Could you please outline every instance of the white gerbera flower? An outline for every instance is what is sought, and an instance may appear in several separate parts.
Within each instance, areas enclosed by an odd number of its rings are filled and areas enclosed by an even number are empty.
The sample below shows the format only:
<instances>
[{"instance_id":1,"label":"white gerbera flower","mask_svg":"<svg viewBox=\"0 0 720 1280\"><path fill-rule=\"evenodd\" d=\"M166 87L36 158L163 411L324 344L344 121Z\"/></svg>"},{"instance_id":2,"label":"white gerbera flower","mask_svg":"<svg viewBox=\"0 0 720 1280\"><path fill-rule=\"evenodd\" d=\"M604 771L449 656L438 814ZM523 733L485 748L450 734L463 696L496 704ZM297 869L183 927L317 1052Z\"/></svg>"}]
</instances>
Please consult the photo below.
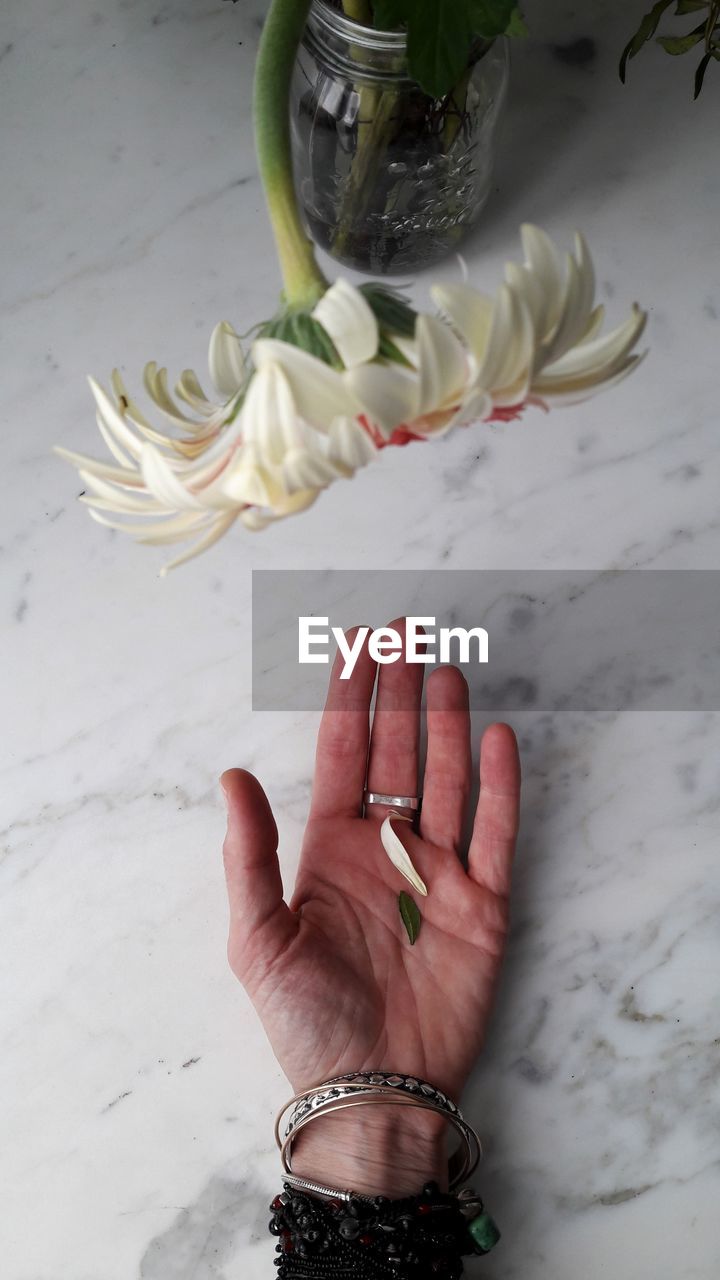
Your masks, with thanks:
<instances>
[{"instance_id":1,"label":"white gerbera flower","mask_svg":"<svg viewBox=\"0 0 720 1280\"><path fill-rule=\"evenodd\" d=\"M366 465L380 448L446 432L456 425L516 418L527 405L580 400L628 375L642 357L634 351L647 317L636 305L626 323L602 337L603 307L595 305L594 266L583 238L576 236L575 252L562 259L545 233L529 225L522 230L525 262L506 266L505 279L494 300L463 284L436 285L431 291L440 315L417 315L397 293L377 283L355 287L342 280L329 287L311 311L287 310L263 329L246 363L237 334L226 321L217 326L210 340L209 367L219 400L209 400L192 370L184 371L170 396L166 370L150 362L144 372L145 389L173 430L172 435L153 426L129 397L117 370L112 375L112 396L91 379L99 428L114 461L102 463L63 448L57 452L77 466L87 492L81 497L96 520L154 545L196 540L169 568L208 548L238 520L251 530L308 508L326 486Z\"/></svg>"}]
</instances>

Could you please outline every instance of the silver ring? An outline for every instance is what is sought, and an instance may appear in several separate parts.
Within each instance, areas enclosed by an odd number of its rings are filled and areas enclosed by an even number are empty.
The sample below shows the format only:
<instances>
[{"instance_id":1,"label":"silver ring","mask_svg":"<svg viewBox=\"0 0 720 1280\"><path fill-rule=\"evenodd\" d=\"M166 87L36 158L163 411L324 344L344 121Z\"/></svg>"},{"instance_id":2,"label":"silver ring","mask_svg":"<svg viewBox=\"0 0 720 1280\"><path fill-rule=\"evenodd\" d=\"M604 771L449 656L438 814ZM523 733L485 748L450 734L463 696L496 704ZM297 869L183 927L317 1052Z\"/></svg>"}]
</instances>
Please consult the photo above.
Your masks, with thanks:
<instances>
[{"instance_id":1,"label":"silver ring","mask_svg":"<svg viewBox=\"0 0 720 1280\"><path fill-rule=\"evenodd\" d=\"M369 804L378 804L397 809L408 809L414 812L418 812L421 807L421 797L414 797L377 793L366 790L363 796L363 802L366 808Z\"/></svg>"}]
</instances>

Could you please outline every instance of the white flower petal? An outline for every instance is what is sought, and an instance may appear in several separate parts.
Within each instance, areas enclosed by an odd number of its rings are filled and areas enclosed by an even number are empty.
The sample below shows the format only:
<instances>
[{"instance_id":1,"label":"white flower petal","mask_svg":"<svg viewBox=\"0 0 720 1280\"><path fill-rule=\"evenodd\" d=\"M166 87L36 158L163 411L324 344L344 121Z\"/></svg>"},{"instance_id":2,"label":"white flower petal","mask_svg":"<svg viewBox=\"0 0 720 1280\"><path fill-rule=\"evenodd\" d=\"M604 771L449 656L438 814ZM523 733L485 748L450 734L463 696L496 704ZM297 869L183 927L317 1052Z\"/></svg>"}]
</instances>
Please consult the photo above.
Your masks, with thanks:
<instances>
[{"instance_id":1,"label":"white flower petal","mask_svg":"<svg viewBox=\"0 0 720 1280\"><path fill-rule=\"evenodd\" d=\"M343 376L361 408L385 436L389 438L395 428L405 423L410 423L419 413L419 382L417 374L396 364L388 365L373 364L360 366L347 371Z\"/></svg>"},{"instance_id":2,"label":"white flower petal","mask_svg":"<svg viewBox=\"0 0 720 1280\"><path fill-rule=\"evenodd\" d=\"M215 327L210 340L208 361L212 380L219 393L227 398L233 397L241 387L245 379L246 373L245 362L239 337L230 323L222 320Z\"/></svg>"},{"instance_id":3,"label":"white flower petal","mask_svg":"<svg viewBox=\"0 0 720 1280\"><path fill-rule=\"evenodd\" d=\"M432 316L418 315L415 334L419 358L419 396L418 411L419 415L439 410L459 403L463 395L468 373L468 365L464 349L447 324Z\"/></svg>"},{"instance_id":4,"label":"white flower petal","mask_svg":"<svg viewBox=\"0 0 720 1280\"><path fill-rule=\"evenodd\" d=\"M182 373L175 385L175 392L178 397L183 400L196 412L207 418L215 417L219 407L208 399L193 369L186 369ZM205 424L197 424L202 428Z\"/></svg>"},{"instance_id":5,"label":"white flower petal","mask_svg":"<svg viewBox=\"0 0 720 1280\"><path fill-rule=\"evenodd\" d=\"M160 520L156 519L151 523L138 524L126 521L112 520L91 508L88 513L101 525L118 530L134 537L136 541L150 545L163 545L182 540L205 526L210 518L208 513L183 512L180 516Z\"/></svg>"},{"instance_id":6,"label":"white flower petal","mask_svg":"<svg viewBox=\"0 0 720 1280\"><path fill-rule=\"evenodd\" d=\"M583 314L590 320L595 297L596 281L594 265L588 244L581 232L575 232L575 256L581 281L581 300L580 304Z\"/></svg>"},{"instance_id":7,"label":"white flower petal","mask_svg":"<svg viewBox=\"0 0 720 1280\"><path fill-rule=\"evenodd\" d=\"M331 286L319 301L312 314L329 335L344 365L348 368L373 359L378 351L379 331L376 317L362 293L345 280L340 279Z\"/></svg>"},{"instance_id":8,"label":"white flower petal","mask_svg":"<svg viewBox=\"0 0 720 1280\"><path fill-rule=\"evenodd\" d=\"M599 333L602 327L605 317L605 309L603 305L599 304L592 310L589 318L587 327L576 345L578 347L585 343L593 340Z\"/></svg>"},{"instance_id":9,"label":"white flower petal","mask_svg":"<svg viewBox=\"0 0 720 1280\"><path fill-rule=\"evenodd\" d=\"M74 465L77 469L105 480L130 488L142 488L144 482L135 470L130 471L124 468L116 467L108 463L104 463L60 446L55 446L54 451L57 455Z\"/></svg>"},{"instance_id":10,"label":"white flower petal","mask_svg":"<svg viewBox=\"0 0 720 1280\"><path fill-rule=\"evenodd\" d=\"M606 335L584 342L573 348L558 360L547 366L543 371L543 380L583 376L594 373L598 374L605 368L623 360L640 338L646 323L647 316L635 303L631 315L625 323Z\"/></svg>"},{"instance_id":11,"label":"white flower petal","mask_svg":"<svg viewBox=\"0 0 720 1280\"><path fill-rule=\"evenodd\" d=\"M585 305L584 286L580 271L573 257L568 255L566 261L566 275L561 315L552 339L540 348L539 359L540 367L562 357L582 336L587 327L590 316L590 306Z\"/></svg>"},{"instance_id":12,"label":"white flower petal","mask_svg":"<svg viewBox=\"0 0 720 1280\"><path fill-rule=\"evenodd\" d=\"M289 344L276 339L259 339L253 344L252 353L255 366L259 370L269 364L277 364L284 370L289 382L297 410L300 416L319 430L328 430L334 418L346 414L355 415L358 405L342 375L319 359Z\"/></svg>"},{"instance_id":13,"label":"white flower petal","mask_svg":"<svg viewBox=\"0 0 720 1280\"><path fill-rule=\"evenodd\" d=\"M384 849L393 865L409 882L417 892L424 896L428 893L427 887L417 872L409 856L392 826L392 822L396 820L409 820L403 816L391 811L382 823L380 830L380 838Z\"/></svg>"},{"instance_id":14,"label":"white flower petal","mask_svg":"<svg viewBox=\"0 0 720 1280\"><path fill-rule=\"evenodd\" d=\"M507 263L505 270L505 278L506 282L517 296L522 299L530 314L538 344L544 327L544 317L547 301L542 282L529 268L523 265L514 263Z\"/></svg>"},{"instance_id":15,"label":"white flower petal","mask_svg":"<svg viewBox=\"0 0 720 1280\"><path fill-rule=\"evenodd\" d=\"M110 453L123 468L134 471L136 463L134 458L121 448L113 434L106 425L100 412L98 410L95 415L98 429Z\"/></svg>"},{"instance_id":16,"label":"white flower petal","mask_svg":"<svg viewBox=\"0 0 720 1280\"><path fill-rule=\"evenodd\" d=\"M114 394L119 407L119 411L124 420L129 417L136 425L150 426L149 422L139 409L135 401L130 396L118 368L113 368L111 376L111 383Z\"/></svg>"},{"instance_id":17,"label":"white flower petal","mask_svg":"<svg viewBox=\"0 0 720 1280\"><path fill-rule=\"evenodd\" d=\"M338 470L331 462L317 453L304 448L296 448L288 451L281 467L283 488L289 494L311 489L322 489L338 477Z\"/></svg>"},{"instance_id":18,"label":"white flower petal","mask_svg":"<svg viewBox=\"0 0 720 1280\"><path fill-rule=\"evenodd\" d=\"M222 477L221 484L222 490L228 498L237 503L262 506L271 506L281 495L280 485L273 482L268 471L262 467L258 451L253 442L248 442L238 450L231 465Z\"/></svg>"},{"instance_id":19,"label":"white flower petal","mask_svg":"<svg viewBox=\"0 0 720 1280\"><path fill-rule=\"evenodd\" d=\"M140 462L141 472L148 490L152 494L170 510L202 509L204 505L195 495L191 494L173 471L165 458L152 444L148 443L143 446Z\"/></svg>"},{"instance_id":20,"label":"white flower petal","mask_svg":"<svg viewBox=\"0 0 720 1280\"><path fill-rule=\"evenodd\" d=\"M161 568L160 576L165 576L171 570L201 554L220 539L229 529L237 518L237 511L232 511L219 517L208 533L191 546L187 551Z\"/></svg>"},{"instance_id":21,"label":"white flower petal","mask_svg":"<svg viewBox=\"0 0 720 1280\"><path fill-rule=\"evenodd\" d=\"M467 395L456 414L447 423L446 431L456 427L468 426L483 420L491 415L494 406L492 395L480 388L473 388Z\"/></svg>"},{"instance_id":22,"label":"white flower petal","mask_svg":"<svg viewBox=\"0 0 720 1280\"><path fill-rule=\"evenodd\" d=\"M239 517L241 522L248 531L255 532L261 531L267 527L276 520L280 518L267 511L265 511L258 507L248 507L240 513Z\"/></svg>"},{"instance_id":23,"label":"white flower petal","mask_svg":"<svg viewBox=\"0 0 720 1280\"><path fill-rule=\"evenodd\" d=\"M521 230L521 237L526 259L527 266L539 282L541 293L542 304L538 315L534 316L538 341L547 341L553 334L560 318L563 289L562 275L557 252L551 240L545 232L531 224L524 224Z\"/></svg>"},{"instance_id":24,"label":"white flower petal","mask_svg":"<svg viewBox=\"0 0 720 1280\"><path fill-rule=\"evenodd\" d=\"M505 282L500 288L496 299L492 325L485 358L477 376L478 385L492 393L512 385L522 376L524 370L529 370L534 341L534 331L529 310L522 298Z\"/></svg>"},{"instance_id":25,"label":"white flower petal","mask_svg":"<svg viewBox=\"0 0 720 1280\"><path fill-rule=\"evenodd\" d=\"M96 499L89 503L85 502L88 514L95 522L103 527L123 532L125 532L129 529L129 525L125 521L110 519L102 513L107 507L103 506L101 499Z\"/></svg>"},{"instance_id":26,"label":"white flower petal","mask_svg":"<svg viewBox=\"0 0 720 1280\"><path fill-rule=\"evenodd\" d=\"M82 469L79 474L88 494L80 496L79 501L89 506L96 506L101 509L128 514L160 513L166 510L165 506L158 500L142 491L132 492L118 487Z\"/></svg>"},{"instance_id":27,"label":"white flower petal","mask_svg":"<svg viewBox=\"0 0 720 1280\"><path fill-rule=\"evenodd\" d=\"M540 378L537 389L533 385L533 390L541 399L570 405L581 403L599 390L605 391L619 383L632 372L645 357L646 352L627 357L623 362L606 370L602 374L594 373L574 378Z\"/></svg>"},{"instance_id":28,"label":"white flower petal","mask_svg":"<svg viewBox=\"0 0 720 1280\"><path fill-rule=\"evenodd\" d=\"M223 424L222 429L213 436L208 437L208 442L204 446L197 461L188 464L187 475L195 480L195 470L209 471L232 454L243 434L243 425L241 413L234 414L232 401L226 407L229 414L233 411L233 417Z\"/></svg>"},{"instance_id":29,"label":"white flower petal","mask_svg":"<svg viewBox=\"0 0 720 1280\"><path fill-rule=\"evenodd\" d=\"M451 284L443 283L432 287L430 291L435 304L448 319L479 363L484 359L493 316L493 300L464 284Z\"/></svg>"},{"instance_id":30,"label":"white flower petal","mask_svg":"<svg viewBox=\"0 0 720 1280\"><path fill-rule=\"evenodd\" d=\"M145 503L133 502L125 502L119 497L108 498L86 494L79 497L78 501L88 508L88 514L92 515L96 512L107 511L116 514L139 515L157 518L167 515L167 511L155 499L148 499Z\"/></svg>"},{"instance_id":31,"label":"white flower petal","mask_svg":"<svg viewBox=\"0 0 720 1280\"><path fill-rule=\"evenodd\" d=\"M114 369L111 376L111 381L117 402L119 414L126 423L130 421L137 430L146 438L152 440L164 447L173 447L173 438L166 433L162 433L155 428L137 406L136 402L130 398L119 371ZM99 422L100 430L113 453L107 433ZM143 443L142 439L136 439L137 458Z\"/></svg>"},{"instance_id":32,"label":"white flower petal","mask_svg":"<svg viewBox=\"0 0 720 1280\"><path fill-rule=\"evenodd\" d=\"M97 406L97 410L107 428L131 457L135 459L139 458L142 445L124 421L118 410L102 387L92 377L88 377L88 381Z\"/></svg>"},{"instance_id":33,"label":"white flower petal","mask_svg":"<svg viewBox=\"0 0 720 1280\"><path fill-rule=\"evenodd\" d=\"M310 490L286 496L282 504L277 506L274 511L264 511L254 507L241 512L240 518L245 527L251 531L260 531L275 521L306 510L314 503L319 495L320 490Z\"/></svg>"},{"instance_id":34,"label":"white flower petal","mask_svg":"<svg viewBox=\"0 0 720 1280\"><path fill-rule=\"evenodd\" d=\"M331 427L328 440L328 457L334 462L351 473L369 463L376 455L378 451L368 433L357 420L344 417L335 420Z\"/></svg>"},{"instance_id":35,"label":"white flower petal","mask_svg":"<svg viewBox=\"0 0 720 1280\"><path fill-rule=\"evenodd\" d=\"M267 465L281 465L288 448L300 446L302 439L296 407L288 378L280 365L276 363L267 363L260 367L252 377L242 409L243 439L255 443L260 460Z\"/></svg>"},{"instance_id":36,"label":"white flower petal","mask_svg":"<svg viewBox=\"0 0 720 1280\"><path fill-rule=\"evenodd\" d=\"M154 360L146 364L143 373L143 382L149 395L166 418L177 426L187 429L194 429L197 425L195 421L183 414L170 395L167 386L167 369L158 367Z\"/></svg>"}]
</instances>

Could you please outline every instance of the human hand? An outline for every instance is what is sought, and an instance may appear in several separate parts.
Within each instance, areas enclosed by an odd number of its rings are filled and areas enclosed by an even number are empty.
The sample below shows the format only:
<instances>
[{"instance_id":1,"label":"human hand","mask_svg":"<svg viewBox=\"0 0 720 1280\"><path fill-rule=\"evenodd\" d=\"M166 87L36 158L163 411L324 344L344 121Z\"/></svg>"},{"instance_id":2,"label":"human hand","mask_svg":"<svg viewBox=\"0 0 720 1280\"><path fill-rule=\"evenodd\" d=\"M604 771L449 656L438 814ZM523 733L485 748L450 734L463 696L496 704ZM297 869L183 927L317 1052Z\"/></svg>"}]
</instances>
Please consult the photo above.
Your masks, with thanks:
<instances>
[{"instance_id":1,"label":"human hand","mask_svg":"<svg viewBox=\"0 0 720 1280\"><path fill-rule=\"evenodd\" d=\"M399 795L417 795L422 667L400 661L377 669L365 646L349 681L339 680L340 663L333 668L318 740L312 799L293 896L285 903L277 856L277 831L270 806L258 781L248 772L232 768L221 779L229 811L224 854L230 905L229 962L254 1003L279 1062L296 1091L344 1072L386 1068L426 1078L456 1100L482 1045L505 946L511 869L517 833L520 775L516 738L508 725L494 724L483 735L480 757L480 791L466 869L459 854L471 776L470 721L467 686L459 670L447 666L432 673L427 684L427 754L419 831L401 822L394 826L430 892L421 901L422 926L412 948L398 912L398 892L409 888L381 848L379 827L388 810L374 804L362 818L363 789ZM333 1115L313 1123L297 1138L293 1170L360 1191L398 1195L414 1190L428 1177L444 1178L442 1125L432 1113L396 1107L375 1107ZM377 674L378 688L371 733L368 713Z\"/></svg>"}]
</instances>

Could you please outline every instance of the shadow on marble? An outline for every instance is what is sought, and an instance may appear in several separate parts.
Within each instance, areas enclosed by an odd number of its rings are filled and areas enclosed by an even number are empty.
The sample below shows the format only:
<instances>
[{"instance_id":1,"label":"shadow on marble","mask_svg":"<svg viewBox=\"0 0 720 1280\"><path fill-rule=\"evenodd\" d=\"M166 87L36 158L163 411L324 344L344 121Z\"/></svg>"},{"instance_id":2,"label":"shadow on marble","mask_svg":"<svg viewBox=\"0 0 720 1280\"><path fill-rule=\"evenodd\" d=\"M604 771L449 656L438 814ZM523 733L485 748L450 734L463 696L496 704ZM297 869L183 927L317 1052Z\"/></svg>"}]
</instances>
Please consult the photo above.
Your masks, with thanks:
<instances>
[{"instance_id":1,"label":"shadow on marble","mask_svg":"<svg viewBox=\"0 0 720 1280\"><path fill-rule=\"evenodd\" d=\"M140 1262L138 1280L224 1280L227 1275L225 1268L237 1255L238 1246L249 1235L267 1237L267 1212L257 1189L241 1179L216 1174L210 1178L194 1202L182 1209L169 1227L150 1242Z\"/></svg>"}]
</instances>

